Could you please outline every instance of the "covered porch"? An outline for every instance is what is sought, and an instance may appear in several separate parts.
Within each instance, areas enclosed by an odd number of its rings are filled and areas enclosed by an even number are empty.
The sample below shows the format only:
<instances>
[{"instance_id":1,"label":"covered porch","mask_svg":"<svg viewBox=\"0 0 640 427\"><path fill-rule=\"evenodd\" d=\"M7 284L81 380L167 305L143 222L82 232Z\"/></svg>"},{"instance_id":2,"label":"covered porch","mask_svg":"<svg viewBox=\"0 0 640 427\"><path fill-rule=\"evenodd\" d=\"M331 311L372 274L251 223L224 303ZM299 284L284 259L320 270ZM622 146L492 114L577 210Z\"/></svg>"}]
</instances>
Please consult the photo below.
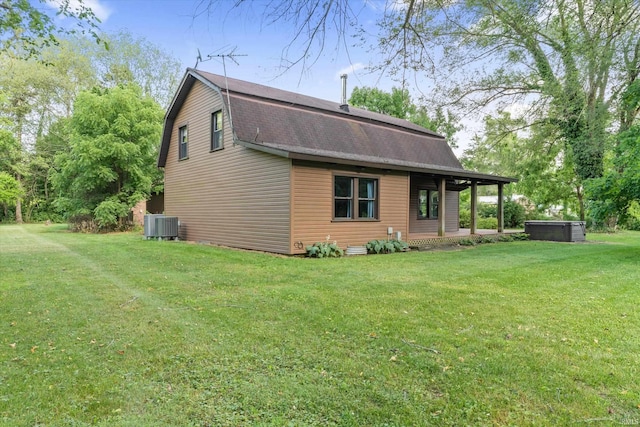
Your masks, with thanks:
<instances>
[{"instance_id":1,"label":"covered porch","mask_svg":"<svg viewBox=\"0 0 640 427\"><path fill-rule=\"evenodd\" d=\"M408 241L418 241L449 237L454 238L463 238L478 235L496 234L505 232L504 225L504 186L518 179L458 170L450 175L439 173L429 173L411 172L410 177L410 196ZM478 229L478 188L482 185L497 185L498 200L497 211L497 230L484 230ZM470 229L459 229L459 192L468 188L471 190L470 205Z\"/></svg>"}]
</instances>

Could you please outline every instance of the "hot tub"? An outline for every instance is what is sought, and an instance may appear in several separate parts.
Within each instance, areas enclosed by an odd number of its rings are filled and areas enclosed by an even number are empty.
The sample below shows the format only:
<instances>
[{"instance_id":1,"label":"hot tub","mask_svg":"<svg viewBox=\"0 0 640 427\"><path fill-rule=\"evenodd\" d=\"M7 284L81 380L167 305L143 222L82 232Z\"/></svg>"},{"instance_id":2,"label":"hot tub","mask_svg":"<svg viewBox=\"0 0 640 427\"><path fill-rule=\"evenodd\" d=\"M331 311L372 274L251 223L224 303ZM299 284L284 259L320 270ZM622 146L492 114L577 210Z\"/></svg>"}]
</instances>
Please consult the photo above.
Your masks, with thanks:
<instances>
[{"instance_id":1,"label":"hot tub","mask_svg":"<svg viewBox=\"0 0 640 427\"><path fill-rule=\"evenodd\" d=\"M525 233L529 235L530 240L544 240L566 242L577 242L586 240L586 225L584 221L555 221L538 220L534 221L525 221Z\"/></svg>"}]
</instances>

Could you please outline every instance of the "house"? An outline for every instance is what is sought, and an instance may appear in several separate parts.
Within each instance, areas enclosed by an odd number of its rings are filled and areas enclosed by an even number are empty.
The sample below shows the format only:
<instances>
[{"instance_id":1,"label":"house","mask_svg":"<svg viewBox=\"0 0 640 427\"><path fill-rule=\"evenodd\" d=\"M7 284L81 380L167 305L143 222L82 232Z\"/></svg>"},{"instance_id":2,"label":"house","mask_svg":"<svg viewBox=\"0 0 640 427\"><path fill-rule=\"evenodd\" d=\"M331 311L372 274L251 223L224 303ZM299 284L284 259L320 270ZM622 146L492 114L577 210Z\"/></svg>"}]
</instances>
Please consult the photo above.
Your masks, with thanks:
<instances>
[{"instance_id":1,"label":"house","mask_svg":"<svg viewBox=\"0 0 640 427\"><path fill-rule=\"evenodd\" d=\"M343 248L394 235L408 240L458 231L459 191L471 187L475 202L478 185L498 185L499 192L514 179L473 172L464 169L442 136L404 120L337 103L221 76L194 69L187 69L165 117L158 167L165 171L165 214L179 217L182 238L234 247L288 254L303 254L307 245L329 238Z\"/></svg>"}]
</instances>

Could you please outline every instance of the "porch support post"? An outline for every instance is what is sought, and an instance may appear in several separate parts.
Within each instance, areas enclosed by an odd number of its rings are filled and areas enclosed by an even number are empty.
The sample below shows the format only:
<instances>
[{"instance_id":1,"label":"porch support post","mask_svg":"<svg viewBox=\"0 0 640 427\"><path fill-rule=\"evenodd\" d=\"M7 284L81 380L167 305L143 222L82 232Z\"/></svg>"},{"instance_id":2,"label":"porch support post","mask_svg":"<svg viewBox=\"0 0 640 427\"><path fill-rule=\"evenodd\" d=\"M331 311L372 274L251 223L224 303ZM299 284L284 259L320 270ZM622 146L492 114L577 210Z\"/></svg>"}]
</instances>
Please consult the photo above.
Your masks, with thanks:
<instances>
[{"instance_id":1,"label":"porch support post","mask_svg":"<svg viewBox=\"0 0 640 427\"><path fill-rule=\"evenodd\" d=\"M501 233L504 231L504 213L503 192L503 188L504 184L502 183L498 183L498 207L497 205L498 232Z\"/></svg>"},{"instance_id":2,"label":"porch support post","mask_svg":"<svg viewBox=\"0 0 640 427\"><path fill-rule=\"evenodd\" d=\"M439 201L438 206L438 236L442 237L445 236L445 223L446 225L445 216L446 212L445 211L445 207L446 201L445 197L446 191L446 179L441 177L440 184L438 190Z\"/></svg>"},{"instance_id":3,"label":"porch support post","mask_svg":"<svg viewBox=\"0 0 640 427\"><path fill-rule=\"evenodd\" d=\"M470 208L471 212L470 219L470 234L472 235L476 233L477 221L477 182L472 180L471 187L471 204Z\"/></svg>"}]
</instances>

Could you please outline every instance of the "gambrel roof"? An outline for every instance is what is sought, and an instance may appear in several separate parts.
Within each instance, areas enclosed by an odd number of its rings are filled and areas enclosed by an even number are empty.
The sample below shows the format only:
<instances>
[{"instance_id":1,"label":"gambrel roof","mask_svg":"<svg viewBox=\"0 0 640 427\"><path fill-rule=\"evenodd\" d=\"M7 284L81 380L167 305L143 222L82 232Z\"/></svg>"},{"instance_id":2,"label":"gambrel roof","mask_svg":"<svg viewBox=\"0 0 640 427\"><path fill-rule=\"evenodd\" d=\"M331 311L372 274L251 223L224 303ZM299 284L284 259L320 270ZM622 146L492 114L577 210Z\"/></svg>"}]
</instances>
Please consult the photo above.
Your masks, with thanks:
<instances>
[{"instance_id":1,"label":"gambrel roof","mask_svg":"<svg viewBox=\"0 0 640 427\"><path fill-rule=\"evenodd\" d=\"M457 179L473 179L480 183L514 182L515 179L473 172L464 169L443 136L405 120L349 106L345 110L337 103L193 69L188 69L165 117L165 124L158 164L159 168L165 166L174 121L193 84L200 81L221 95L232 121L234 143L288 158L396 170L401 170L441 175Z\"/></svg>"}]
</instances>

